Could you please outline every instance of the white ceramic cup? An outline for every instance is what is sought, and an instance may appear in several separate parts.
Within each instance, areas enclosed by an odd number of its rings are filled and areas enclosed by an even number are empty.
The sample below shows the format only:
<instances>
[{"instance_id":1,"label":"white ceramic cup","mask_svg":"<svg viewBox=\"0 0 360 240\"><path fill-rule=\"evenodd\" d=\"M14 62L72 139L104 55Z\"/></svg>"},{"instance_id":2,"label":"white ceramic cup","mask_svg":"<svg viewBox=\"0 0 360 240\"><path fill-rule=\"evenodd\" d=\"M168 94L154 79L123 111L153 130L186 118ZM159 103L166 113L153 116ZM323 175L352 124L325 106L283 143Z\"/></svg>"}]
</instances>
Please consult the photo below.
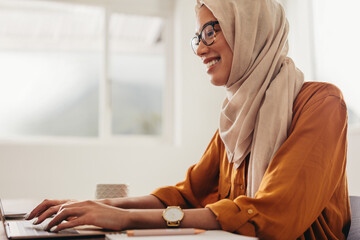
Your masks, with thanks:
<instances>
[{"instance_id":1,"label":"white ceramic cup","mask_svg":"<svg viewBox=\"0 0 360 240\"><path fill-rule=\"evenodd\" d=\"M96 187L96 199L113 198L126 197L128 193L128 186L125 184L97 184Z\"/></svg>"}]
</instances>

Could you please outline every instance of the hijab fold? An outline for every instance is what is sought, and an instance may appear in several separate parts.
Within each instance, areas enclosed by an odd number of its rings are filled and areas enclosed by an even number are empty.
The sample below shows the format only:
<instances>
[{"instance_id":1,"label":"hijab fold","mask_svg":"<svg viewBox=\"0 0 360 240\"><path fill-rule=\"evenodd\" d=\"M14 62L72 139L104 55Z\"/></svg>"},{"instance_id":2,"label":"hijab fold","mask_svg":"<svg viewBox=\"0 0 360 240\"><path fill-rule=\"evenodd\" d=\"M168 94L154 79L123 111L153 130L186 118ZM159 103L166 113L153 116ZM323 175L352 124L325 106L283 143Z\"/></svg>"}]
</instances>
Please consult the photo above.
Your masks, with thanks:
<instances>
[{"instance_id":1,"label":"hijab fold","mask_svg":"<svg viewBox=\"0 0 360 240\"><path fill-rule=\"evenodd\" d=\"M226 91L226 97L221 108L219 132L226 149L228 160L233 163L234 168L238 168L250 153L246 194L250 197L255 197L256 192L261 191L261 181L270 162L279 148L286 139L288 129L291 123L293 103L302 86L304 79L302 72L298 70L292 60L287 57L288 49L288 23L282 6L274 0L197 0L196 11L204 4L217 19L227 42L233 52L232 66L229 78L225 87Z\"/></svg>"}]
</instances>

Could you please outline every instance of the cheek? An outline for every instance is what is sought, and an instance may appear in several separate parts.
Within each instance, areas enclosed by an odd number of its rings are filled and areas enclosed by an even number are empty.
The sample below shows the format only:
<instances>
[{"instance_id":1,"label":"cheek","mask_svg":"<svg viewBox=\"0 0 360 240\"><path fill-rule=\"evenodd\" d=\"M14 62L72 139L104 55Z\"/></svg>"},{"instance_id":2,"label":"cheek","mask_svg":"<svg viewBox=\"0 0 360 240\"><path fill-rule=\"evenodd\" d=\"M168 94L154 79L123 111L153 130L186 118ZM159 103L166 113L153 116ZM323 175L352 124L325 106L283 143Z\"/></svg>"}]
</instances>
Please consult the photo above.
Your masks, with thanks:
<instances>
[{"instance_id":1,"label":"cheek","mask_svg":"<svg viewBox=\"0 0 360 240\"><path fill-rule=\"evenodd\" d=\"M227 75L228 75L229 77L230 73L232 67L233 55L231 51L230 52L226 52L228 53L224 56L224 63L226 70Z\"/></svg>"},{"instance_id":2,"label":"cheek","mask_svg":"<svg viewBox=\"0 0 360 240\"><path fill-rule=\"evenodd\" d=\"M227 61L230 65L231 66L233 59L233 54L229 46L227 45L226 51L226 55Z\"/></svg>"},{"instance_id":3,"label":"cheek","mask_svg":"<svg viewBox=\"0 0 360 240\"><path fill-rule=\"evenodd\" d=\"M222 56L221 56L223 61L226 66L226 69L231 69L233 58L233 54L229 46L224 38L221 39L221 44L218 46L222 46L219 49L219 53L220 51Z\"/></svg>"}]
</instances>

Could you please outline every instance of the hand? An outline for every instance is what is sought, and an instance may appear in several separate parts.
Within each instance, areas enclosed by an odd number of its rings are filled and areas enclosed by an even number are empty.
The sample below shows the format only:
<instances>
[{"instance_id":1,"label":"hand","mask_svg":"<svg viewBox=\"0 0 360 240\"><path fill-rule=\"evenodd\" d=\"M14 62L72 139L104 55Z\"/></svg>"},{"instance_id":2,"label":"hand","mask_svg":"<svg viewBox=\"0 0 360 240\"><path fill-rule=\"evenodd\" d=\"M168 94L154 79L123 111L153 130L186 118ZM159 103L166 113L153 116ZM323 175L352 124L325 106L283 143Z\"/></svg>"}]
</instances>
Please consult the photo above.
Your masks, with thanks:
<instances>
[{"instance_id":1,"label":"hand","mask_svg":"<svg viewBox=\"0 0 360 240\"><path fill-rule=\"evenodd\" d=\"M121 230L129 227L129 212L123 209L118 208L114 207L101 203L97 201L92 201L88 200L88 201L72 203L62 205L58 212L54 218L48 225L45 230L50 230L56 232L60 231L66 228L70 228L75 227L81 225L92 225L100 227L106 229L117 230ZM68 220L64 222L63 220Z\"/></svg>"},{"instance_id":2,"label":"hand","mask_svg":"<svg viewBox=\"0 0 360 240\"><path fill-rule=\"evenodd\" d=\"M73 203L77 201L75 200L48 200L46 199L35 208L31 211L31 212L26 218L26 220L30 220L36 217L38 218L34 224L38 224L42 222L47 218L57 213L63 204Z\"/></svg>"}]
</instances>

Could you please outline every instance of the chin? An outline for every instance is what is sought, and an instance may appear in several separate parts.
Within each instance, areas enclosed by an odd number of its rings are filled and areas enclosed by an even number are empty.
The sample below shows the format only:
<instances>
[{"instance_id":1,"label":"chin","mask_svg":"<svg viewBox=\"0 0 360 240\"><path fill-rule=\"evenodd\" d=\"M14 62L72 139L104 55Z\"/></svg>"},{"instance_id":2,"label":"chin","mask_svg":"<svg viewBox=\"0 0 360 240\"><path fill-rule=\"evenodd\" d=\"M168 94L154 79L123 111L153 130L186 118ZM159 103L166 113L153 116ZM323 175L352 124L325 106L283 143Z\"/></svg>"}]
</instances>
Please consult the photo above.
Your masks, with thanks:
<instances>
[{"instance_id":1,"label":"chin","mask_svg":"<svg viewBox=\"0 0 360 240\"><path fill-rule=\"evenodd\" d=\"M226 83L227 82L222 79L215 78L211 78L211 83L215 86L224 86Z\"/></svg>"}]
</instances>

